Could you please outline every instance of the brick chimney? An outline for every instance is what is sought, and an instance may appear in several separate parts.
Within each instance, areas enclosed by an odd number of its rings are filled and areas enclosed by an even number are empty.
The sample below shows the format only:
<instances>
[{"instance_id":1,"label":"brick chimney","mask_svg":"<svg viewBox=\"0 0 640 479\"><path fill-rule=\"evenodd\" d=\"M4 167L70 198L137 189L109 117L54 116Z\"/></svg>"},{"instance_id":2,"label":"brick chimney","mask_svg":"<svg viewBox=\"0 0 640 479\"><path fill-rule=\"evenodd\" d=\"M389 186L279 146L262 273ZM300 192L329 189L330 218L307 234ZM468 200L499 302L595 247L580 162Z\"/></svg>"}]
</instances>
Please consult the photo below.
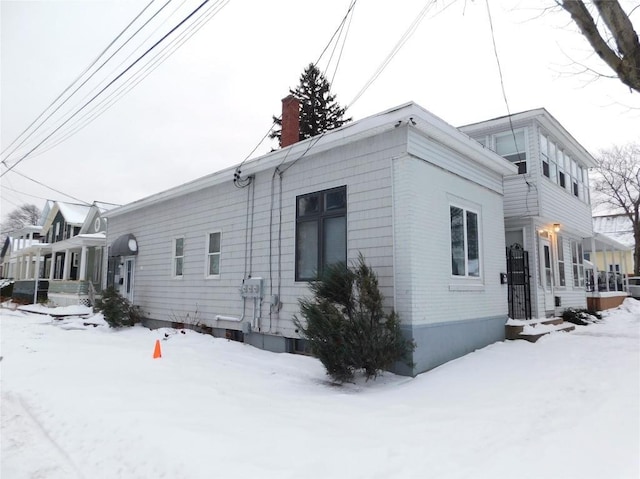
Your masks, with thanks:
<instances>
[{"instance_id":1,"label":"brick chimney","mask_svg":"<svg viewBox=\"0 0 640 479\"><path fill-rule=\"evenodd\" d=\"M289 95L282 99L282 124L280 144L282 148L286 147L299 141L300 137L299 128L299 100L292 95Z\"/></svg>"}]
</instances>

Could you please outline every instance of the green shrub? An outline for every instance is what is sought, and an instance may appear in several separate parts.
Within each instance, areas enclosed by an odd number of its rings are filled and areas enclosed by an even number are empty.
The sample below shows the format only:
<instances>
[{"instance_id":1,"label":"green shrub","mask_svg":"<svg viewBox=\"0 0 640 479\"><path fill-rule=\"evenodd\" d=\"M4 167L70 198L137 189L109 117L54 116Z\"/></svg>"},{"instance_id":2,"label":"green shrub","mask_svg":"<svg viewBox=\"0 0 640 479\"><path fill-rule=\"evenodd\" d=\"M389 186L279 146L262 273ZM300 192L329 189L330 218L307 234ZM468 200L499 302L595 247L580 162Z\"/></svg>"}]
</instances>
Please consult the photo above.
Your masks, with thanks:
<instances>
[{"instance_id":1,"label":"green shrub","mask_svg":"<svg viewBox=\"0 0 640 479\"><path fill-rule=\"evenodd\" d=\"M592 310L568 308L563 311L562 316L562 320L578 325L587 325L596 322L601 319L602 319L602 315L596 311Z\"/></svg>"},{"instance_id":2,"label":"green shrub","mask_svg":"<svg viewBox=\"0 0 640 479\"><path fill-rule=\"evenodd\" d=\"M132 326L143 320L143 314L140 308L130 303L127 299L120 295L114 287L109 287L102 292L102 297L96 301L95 310L102 312L105 320L111 328L116 328L128 326Z\"/></svg>"},{"instance_id":3,"label":"green shrub","mask_svg":"<svg viewBox=\"0 0 640 479\"><path fill-rule=\"evenodd\" d=\"M402 336L399 318L395 312L385 313L383 306L383 297L379 290L377 277L372 269L365 264L364 259L361 254L358 260L350 269L343 263L329 267L319 280L310 284L314 298L300 300L301 315L307 320L305 324L294 316L294 323L309 344L312 354L320 360L333 380L340 382L352 380L356 371L363 371L367 379L374 378L383 370L388 369L397 361L402 361L412 367L409 357L415 346L413 342L407 340Z\"/></svg>"}]
</instances>

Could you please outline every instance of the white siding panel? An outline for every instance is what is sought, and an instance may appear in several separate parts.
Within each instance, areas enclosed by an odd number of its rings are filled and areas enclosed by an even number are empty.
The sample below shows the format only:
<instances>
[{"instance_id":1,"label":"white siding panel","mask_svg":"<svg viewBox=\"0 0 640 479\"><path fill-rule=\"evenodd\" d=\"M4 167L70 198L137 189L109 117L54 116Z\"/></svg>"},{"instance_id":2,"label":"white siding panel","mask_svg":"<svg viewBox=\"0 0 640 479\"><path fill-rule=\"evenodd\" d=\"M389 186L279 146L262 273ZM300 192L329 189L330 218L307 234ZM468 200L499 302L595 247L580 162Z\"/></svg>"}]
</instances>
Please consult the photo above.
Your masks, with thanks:
<instances>
[{"instance_id":1,"label":"white siding panel","mask_svg":"<svg viewBox=\"0 0 640 479\"><path fill-rule=\"evenodd\" d=\"M507 290L505 285L501 285L499 273L505 271L504 230L502 196L476 183L445 171L429 162L410 157L394 159L394 186L396 281L396 304L402 321L415 324L436 323L502 315L507 315ZM480 213L480 229L482 276L480 281L466 281L475 285L480 282L481 290L451 290L452 285L465 284L464 280L454 279L451 274L450 243L450 202L452 195L477 205Z\"/></svg>"},{"instance_id":2,"label":"white siding panel","mask_svg":"<svg viewBox=\"0 0 640 479\"><path fill-rule=\"evenodd\" d=\"M562 188L556 184L543 178L539 185L540 193L544 201L541 209L540 216L551 219L561 224L563 228L571 231L581 238L591 237L593 233L592 224L592 218L590 206L577 198L568 191Z\"/></svg>"},{"instance_id":3,"label":"white siding panel","mask_svg":"<svg viewBox=\"0 0 640 479\"><path fill-rule=\"evenodd\" d=\"M306 283L295 283L295 196L346 184L348 197L347 230L348 260L355 260L361 251L368 262L378 273L381 289L391 307L394 296L393 283L393 248L391 170L390 159L403 153L405 149L403 133L397 130L374 138L358 142L315 156L311 152L288 168L281 179L273 174L273 169L257 173L254 181L253 228L250 245L246 244L247 207L249 190L236 188L229 173L229 181L110 218L108 226L108 245L122 234L133 233L138 239L139 251L136 261L134 300L152 319L183 321L188 312L191 319L198 311L198 319L211 326L239 329L239 323L214 321L216 315L240 317L243 312L239 289L245 274L264 278L265 296L261 307L263 332L293 337L297 336L291 318L299 312L298 299L309 293ZM215 231L222 232L220 278L205 280L206 234ZM185 237L184 277L180 279L171 278L172 239L178 236ZM278 267L281 271L279 291L282 307L278 317L274 317L269 331L269 296L278 292ZM247 319L252 315L252 300L247 300L245 312Z\"/></svg>"}]
</instances>

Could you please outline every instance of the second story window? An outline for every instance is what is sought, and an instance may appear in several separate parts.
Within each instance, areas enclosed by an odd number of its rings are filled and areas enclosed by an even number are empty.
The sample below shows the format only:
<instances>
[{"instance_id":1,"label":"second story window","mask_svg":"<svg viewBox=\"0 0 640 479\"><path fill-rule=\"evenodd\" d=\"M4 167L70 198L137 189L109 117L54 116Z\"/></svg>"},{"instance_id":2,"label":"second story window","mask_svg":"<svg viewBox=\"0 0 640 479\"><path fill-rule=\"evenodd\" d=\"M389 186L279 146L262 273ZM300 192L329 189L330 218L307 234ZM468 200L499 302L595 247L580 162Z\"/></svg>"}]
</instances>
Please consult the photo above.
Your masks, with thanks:
<instances>
[{"instance_id":1,"label":"second story window","mask_svg":"<svg viewBox=\"0 0 640 479\"><path fill-rule=\"evenodd\" d=\"M496 135L495 138L495 152L515 164L518 168L518 173L521 174L527 173L527 160L525 136L525 129L520 129L518 130L510 131Z\"/></svg>"}]
</instances>

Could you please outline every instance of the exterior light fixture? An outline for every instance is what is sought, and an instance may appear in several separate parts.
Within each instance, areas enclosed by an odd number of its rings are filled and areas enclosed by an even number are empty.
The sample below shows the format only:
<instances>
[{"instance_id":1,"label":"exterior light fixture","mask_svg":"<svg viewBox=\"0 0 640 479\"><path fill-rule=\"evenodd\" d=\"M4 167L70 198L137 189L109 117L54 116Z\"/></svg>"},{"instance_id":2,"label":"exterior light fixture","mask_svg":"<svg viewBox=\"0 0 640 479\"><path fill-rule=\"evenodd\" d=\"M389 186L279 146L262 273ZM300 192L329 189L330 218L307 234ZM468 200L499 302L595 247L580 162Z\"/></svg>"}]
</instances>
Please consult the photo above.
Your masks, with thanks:
<instances>
[{"instance_id":1,"label":"exterior light fixture","mask_svg":"<svg viewBox=\"0 0 640 479\"><path fill-rule=\"evenodd\" d=\"M555 223L553 226L553 230L556 234L557 233L560 231L560 225L559 223Z\"/></svg>"}]
</instances>

